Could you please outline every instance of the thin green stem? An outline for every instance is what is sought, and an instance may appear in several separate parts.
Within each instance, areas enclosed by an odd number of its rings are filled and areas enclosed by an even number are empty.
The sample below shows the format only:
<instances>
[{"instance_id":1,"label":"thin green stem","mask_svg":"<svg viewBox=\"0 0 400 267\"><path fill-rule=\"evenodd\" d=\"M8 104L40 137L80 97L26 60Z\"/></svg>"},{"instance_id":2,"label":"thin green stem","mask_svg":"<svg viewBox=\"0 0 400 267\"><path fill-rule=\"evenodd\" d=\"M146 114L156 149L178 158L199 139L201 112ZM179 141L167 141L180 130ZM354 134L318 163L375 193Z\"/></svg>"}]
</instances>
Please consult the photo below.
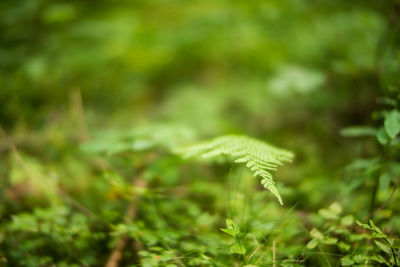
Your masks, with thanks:
<instances>
[{"instance_id":1,"label":"thin green stem","mask_svg":"<svg viewBox=\"0 0 400 267\"><path fill-rule=\"evenodd\" d=\"M376 198L379 187L380 173L380 171L378 175L374 177L374 183L372 189L371 198L370 207L370 211L371 217L373 216L376 205Z\"/></svg>"},{"instance_id":2,"label":"thin green stem","mask_svg":"<svg viewBox=\"0 0 400 267\"><path fill-rule=\"evenodd\" d=\"M385 238L384 237L384 241L387 243L391 250L394 262L394 266L398 266L396 254L392 246L389 241Z\"/></svg>"},{"instance_id":3,"label":"thin green stem","mask_svg":"<svg viewBox=\"0 0 400 267\"><path fill-rule=\"evenodd\" d=\"M379 190L380 178L386 168L386 164L387 160L388 152L389 149L391 144L391 140L389 140L385 146L384 149L381 161L381 165L378 172L374 178L374 180L372 188L371 198L370 207L370 218L372 218L373 217L376 206L376 202L378 190Z\"/></svg>"},{"instance_id":4,"label":"thin green stem","mask_svg":"<svg viewBox=\"0 0 400 267\"><path fill-rule=\"evenodd\" d=\"M245 256L243 252L242 246L239 235L238 234L235 236L239 246L241 253L242 260L243 264L246 264L246 260Z\"/></svg>"}]
</instances>

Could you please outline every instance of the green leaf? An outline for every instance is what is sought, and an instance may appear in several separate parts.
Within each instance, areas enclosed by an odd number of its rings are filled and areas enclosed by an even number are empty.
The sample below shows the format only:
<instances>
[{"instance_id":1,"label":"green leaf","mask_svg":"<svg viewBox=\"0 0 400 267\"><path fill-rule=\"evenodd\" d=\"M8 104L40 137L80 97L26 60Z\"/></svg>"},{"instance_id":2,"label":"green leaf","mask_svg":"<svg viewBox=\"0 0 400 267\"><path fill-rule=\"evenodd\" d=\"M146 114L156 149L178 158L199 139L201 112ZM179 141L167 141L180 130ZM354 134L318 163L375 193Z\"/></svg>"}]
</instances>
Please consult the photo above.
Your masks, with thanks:
<instances>
[{"instance_id":1,"label":"green leaf","mask_svg":"<svg viewBox=\"0 0 400 267\"><path fill-rule=\"evenodd\" d=\"M375 245L381 250L388 254L392 254L391 249L389 246L379 241L375 240L374 241Z\"/></svg>"},{"instance_id":2,"label":"green leaf","mask_svg":"<svg viewBox=\"0 0 400 267\"><path fill-rule=\"evenodd\" d=\"M356 221L357 224L365 229L370 230L374 231L373 230L373 228L367 224L362 223L358 221Z\"/></svg>"},{"instance_id":3,"label":"green leaf","mask_svg":"<svg viewBox=\"0 0 400 267\"><path fill-rule=\"evenodd\" d=\"M318 210L318 212L322 217L326 219L330 219L333 220L338 218L337 214L336 214L330 210L328 209L322 209Z\"/></svg>"},{"instance_id":4,"label":"green leaf","mask_svg":"<svg viewBox=\"0 0 400 267\"><path fill-rule=\"evenodd\" d=\"M337 219L339 214L342 212L342 208L340 204L336 202L334 202L327 208L329 209L320 209L318 212L321 216L327 219Z\"/></svg>"},{"instance_id":5,"label":"green leaf","mask_svg":"<svg viewBox=\"0 0 400 267\"><path fill-rule=\"evenodd\" d=\"M220 230L232 236L235 236L236 235L235 231L231 229L221 228Z\"/></svg>"},{"instance_id":6,"label":"green leaf","mask_svg":"<svg viewBox=\"0 0 400 267\"><path fill-rule=\"evenodd\" d=\"M230 252L233 253L240 254L244 255L246 252L246 248L243 246L236 244L232 245L230 248Z\"/></svg>"},{"instance_id":7,"label":"green leaf","mask_svg":"<svg viewBox=\"0 0 400 267\"><path fill-rule=\"evenodd\" d=\"M372 237L377 238L387 238L387 236L383 233L374 232L373 234L372 232Z\"/></svg>"},{"instance_id":8,"label":"green leaf","mask_svg":"<svg viewBox=\"0 0 400 267\"><path fill-rule=\"evenodd\" d=\"M370 222L369 220L370 225L364 224L358 221L356 221L356 223L365 229L373 231L372 236L372 237L377 238L387 238L387 235L382 232L374 223L371 219Z\"/></svg>"},{"instance_id":9,"label":"green leaf","mask_svg":"<svg viewBox=\"0 0 400 267\"><path fill-rule=\"evenodd\" d=\"M348 255L344 257L341 260L341 265L344 266L352 266L354 264L354 260L352 259L350 255Z\"/></svg>"},{"instance_id":10,"label":"green leaf","mask_svg":"<svg viewBox=\"0 0 400 267\"><path fill-rule=\"evenodd\" d=\"M384 234L374 223L372 220L369 220L371 226L374 231L381 234Z\"/></svg>"},{"instance_id":11,"label":"green leaf","mask_svg":"<svg viewBox=\"0 0 400 267\"><path fill-rule=\"evenodd\" d=\"M397 136L400 131L400 113L396 110L392 110L392 111L386 114L384 124L385 129L388 135L391 139L393 139Z\"/></svg>"},{"instance_id":12,"label":"green leaf","mask_svg":"<svg viewBox=\"0 0 400 267\"><path fill-rule=\"evenodd\" d=\"M342 208L340 204L337 202L332 203L329 207L329 210L333 212L333 213L338 215L342 212Z\"/></svg>"},{"instance_id":13,"label":"green leaf","mask_svg":"<svg viewBox=\"0 0 400 267\"><path fill-rule=\"evenodd\" d=\"M239 228L237 224L232 220L231 219L227 219L226 222L226 226L227 224L228 229L233 229L238 235L239 231Z\"/></svg>"},{"instance_id":14,"label":"green leaf","mask_svg":"<svg viewBox=\"0 0 400 267\"><path fill-rule=\"evenodd\" d=\"M351 247L350 245L341 241L341 242L338 243L338 247L342 250L345 251L349 251Z\"/></svg>"},{"instance_id":15,"label":"green leaf","mask_svg":"<svg viewBox=\"0 0 400 267\"><path fill-rule=\"evenodd\" d=\"M348 137L352 137L371 136L376 136L377 132L377 131L375 128L362 126L351 126L353 127L349 127L341 129L340 134L343 136Z\"/></svg>"},{"instance_id":16,"label":"green leaf","mask_svg":"<svg viewBox=\"0 0 400 267\"><path fill-rule=\"evenodd\" d=\"M309 249L313 249L317 246L319 242L317 238L316 240L315 238L313 239L307 243L306 247Z\"/></svg>"},{"instance_id":17,"label":"green leaf","mask_svg":"<svg viewBox=\"0 0 400 267\"><path fill-rule=\"evenodd\" d=\"M353 215L349 215L344 217L340 220L340 221L343 226L350 226L352 223L353 225L354 219Z\"/></svg>"},{"instance_id":18,"label":"green leaf","mask_svg":"<svg viewBox=\"0 0 400 267\"><path fill-rule=\"evenodd\" d=\"M312 237L318 240L322 240L324 237L322 233L315 228L313 228L310 232L311 237Z\"/></svg>"},{"instance_id":19,"label":"green leaf","mask_svg":"<svg viewBox=\"0 0 400 267\"><path fill-rule=\"evenodd\" d=\"M354 261L358 263L363 263L367 264L369 260L369 257L365 255L359 254L354 256Z\"/></svg>"},{"instance_id":20,"label":"green leaf","mask_svg":"<svg viewBox=\"0 0 400 267\"><path fill-rule=\"evenodd\" d=\"M332 244L336 244L338 240L337 238L333 237L325 237L322 242L325 244L332 245Z\"/></svg>"},{"instance_id":21,"label":"green leaf","mask_svg":"<svg viewBox=\"0 0 400 267\"><path fill-rule=\"evenodd\" d=\"M372 257L371 255L369 259L372 261L373 261L383 264L389 265L388 261L380 255L373 255Z\"/></svg>"},{"instance_id":22,"label":"green leaf","mask_svg":"<svg viewBox=\"0 0 400 267\"><path fill-rule=\"evenodd\" d=\"M376 136L379 143L383 145L386 145L388 143L389 139L389 137L386 130L384 128L380 128L378 131Z\"/></svg>"},{"instance_id":23,"label":"green leaf","mask_svg":"<svg viewBox=\"0 0 400 267\"><path fill-rule=\"evenodd\" d=\"M238 225L233 221L230 219L226 219L226 224L227 228L221 228L220 230L232 236L235 236L239 234L240 233Z\"/></svg>"}]
</instances>

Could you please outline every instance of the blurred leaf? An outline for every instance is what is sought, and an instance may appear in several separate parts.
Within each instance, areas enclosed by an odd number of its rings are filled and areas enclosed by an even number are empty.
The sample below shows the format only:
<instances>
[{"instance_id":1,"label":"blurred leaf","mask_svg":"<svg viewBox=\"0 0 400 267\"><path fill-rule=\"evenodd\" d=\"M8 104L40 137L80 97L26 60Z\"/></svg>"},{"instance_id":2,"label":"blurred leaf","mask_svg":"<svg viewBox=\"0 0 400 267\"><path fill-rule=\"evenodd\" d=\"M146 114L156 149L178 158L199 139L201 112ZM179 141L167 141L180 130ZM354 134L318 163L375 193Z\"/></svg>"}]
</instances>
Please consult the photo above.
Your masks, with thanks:
<instances>
[{"instance_id":1,"label":"blurred leaf","mask_svg":"<svg viewBox=\"0 0 400 267\"><path fill-rule=\"evenodd\" d=\"M347 216L346 216L342 218L341 219L341 224L344 226L349 226L353 224L354 220L354 219L353 215L349 215Z\"/></svg>"},{"instance_id":2,"label":"blurred leaf","mask_svg":"<svg viewBox=\"0 0 400 267\"><path fill-rule=\"evenodd\" d=\"M397 105L396 100L392 99L393 98L383 97L379 97L378 99L377 97L377 102L381 104L384 104L395 107Z\"/></svg>"},{"instance_id":3,"label":"blurred leaf","mask_svg":"<svg viewBox=\"0 0 400 267\"><path fill-rule=\"evenodd\" d=\"M322 243L332 245L332 244L336 244L338 241L338 239L334 237L325 237L322 242Z\"/></svg>"},{"instance_id":4,"label":"blurred leaf","mask_svg":"<svg viewBox=\"0 0 400 267\"><path fill-rule=\"evenodd\" d=\"M246 252L246 248L243 246L236 244L232 245L230 248L230 252L233 253L240 254L244 255Z\"/></svg>"},{"instance_id":5,"label":"blurred leaf","mask_svg":"<svg viewBox=\"0 0 400 267\"><path fill-rule=\"evenodd\" d=\"M293 92L301 94L306 94L316 89L321 86L324 82L325 78L323 73L316 70L310 69L303 66L286 66L280 68L279 72L267 83L267 88L275 94L280 95L285 95L289 94Z\"/></svg>"},{"instance_id":6,"label":"blurred leaf","mask_svg":"<svg viewBox=\"0 0 400 267\"><path fill-rule=\"evenodd\" d=\"M367 264L369 260L369 257L366 255L358 254L353 257L354 261L358 263L362 263Z\"/></svg>"},{"instance_id":7,"label":"blurred leaf","mask_svg":"<svg viewBox=\"0 0 400 267\"><path fill-rule=\"evenodd\" d=\"M310 231L310 235L314 238L318 240L323 240L324 237L322 233L315 228L314 228Z\"/></svg>"},{"instance_id":8,"label":"blurred leaf","mask_svg":"<svg viewBox=\"0 0 400 267\"><path fill-rule=\"evenodd\" d=\"M230 219L226 219L226 224L227 228L221 228L220 230L232 236L236 236L240 233L239 228L235 222Z\"/></svg>"},{"instance_id":9,"label":"blurred leaf","mask_svg":"<svg viewBox=\"0 0 400 267\"><path fill-rule=\"evenodd\" d=\"M357 224L365 229L370 230L374 231L373 230L373 228L367 224L362 223L358 221L356 221Z\"/></svg>"},{"instance_id":10,"label":"blurred leaf","mask_svg":"<svg viewBox=\"0 0 400 267\"><path fill-rule=\"evenodd\" d=\"M384 124L385 129L388 135L391 139L393 139L397 136L400 131L400 114L397 110L393 110L386 114Z\"/></svg>"},{"instance_id":11,"label":"blurred leaf","mask_svg":"<svg viewBox=\"0 0 400 267\"><path fill-rule=\"evenodd\" d=\"M353 127L349 127L342 129L341 128L340 134L347 137L352 137L371 136L376 136L377 132L377 131L375 128L362 126L355 126Z\"/></svg>"},{"instance_id":12,"label":"blurred leaf","mask_svg":"<svg viewBox=\"0 0 400 267\"><path fill-rule=\"evenodd\" d=\"M351 246L348 244L341 241L338 243L338 246L341 250L346 251L346 252L350 250Z\"/></svg>"},{"instance_id":13,"label":"blurred leaf","mask_svg":"<svg viewBox=\"0 0 400 267\"><path fill-rule=\"evenodd\" d=\"M348 255L346 256L342 258L341 257L341 262L342 266L352 266L354 264L354 260L352 259L350 255Z\"/></svg>"},{"instance_id":14,"label":"blurred leaf","mask_svg":"<svg viewBox=\"0 0 400 267\"><path fill-rule=\"evenodd\" d=\"M374 231L379 233L382 234L384 233L376 226L372 220L369 220L371 226Z\"/></svg>"},{"instance_id":15,"label":"blurred leaf","mask_svg":"<svg viewBox=\"0 0 400 267\"><path fill-rule=\"evenodd\" d=\"M309 249L313 249L317 246L319 242L318 239L313 239L307 243L306 247Z\"/></svg>"},{"instance_id":16,"label":"blurred leaf","mask_svg":"<svg viewBox=\"0 0 400 267\"><path fill-rule=\"evenodd\" d=\"M335 219L339 217L337 216L341 213L342 209L342 208L339 203L335 202L331 204L328 209L320 209L318 212L321 216L327 219Z\"/></svg>"},{"instance_id":17,"label":"blurred leaf","mask_svg":"<svg viewBox=\"0 0 400 267\"><path fill-rule=\"evenodd\" d=\"M385 145L387 144L389 140L389 136L388 135L387 130L384 129L386 128L381 127L378 131L376 136L378 141L381 145Z\"/></svg>"},{"instance_id":18,"label":"blurred leaf","mask_svg":"<svg viewBox=\"0 0 400 267\"><path fill-rule=\"evenodd\" d=\"M391 255L392 253L391 248L385 244L377 240L374 240L375 245L381 250L385 252L386 253Z\"/></svg>"}]
</instances>

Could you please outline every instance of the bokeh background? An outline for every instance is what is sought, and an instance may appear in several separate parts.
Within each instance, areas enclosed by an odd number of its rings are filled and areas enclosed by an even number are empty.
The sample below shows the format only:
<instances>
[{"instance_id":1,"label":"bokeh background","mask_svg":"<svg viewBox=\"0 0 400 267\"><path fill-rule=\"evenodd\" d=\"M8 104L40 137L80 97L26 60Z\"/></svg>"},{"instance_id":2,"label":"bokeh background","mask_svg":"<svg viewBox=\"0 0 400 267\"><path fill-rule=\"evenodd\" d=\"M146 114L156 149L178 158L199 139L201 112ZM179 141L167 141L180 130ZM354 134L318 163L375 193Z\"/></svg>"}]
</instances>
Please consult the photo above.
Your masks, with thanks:
<instances>
[{"instance_id":1,"label":"bokeh background","mask_svg":"<svg viewBox=\"0 0 400 267\"><path fill-rule=\"evenodd\" d=\"M0 141L1 203L0 212L5 230L0 233L0 257L11 266L46 266L51 263L101 266L112 249L116 238L109 236L110 226L93 227L93 221L73 217L74 223L100 237L102 243L80 235L78 245L61 234L59 240L50 233L31 236L12 217L22 213L35 219L39 208L48 212L48 217L60 216L66 221L59 224L69 229L71 197L110 225L120 223L129 200L124 194L116 192L115 181L127 181L143 165L142 158L163 152L136 152L105 164L103 156L90 156L90 152L118 152L127 150L126 142L121 146L121 136L141 136L141 141L135 145L151 150L159 144L178 145L224 134L243 134L255 137L295 152L296 162L277 173L278 188L283 194L286 206L281 208L266 191L256 206L267 202L272 213L258 219L266 221L279 214L286 214L293 206L305 213L313 213L339 199L347 212L365 215L368 211L368 194L359 188L358 196L346 189L352 177L344 174L344 167L355 158L365 156L373 157L379 150L375 140L357 140L340 136L340 129L351 125L376 124L371 115L381 105L375 100L399 85L400 69L399 1L291 0L246 1L204 0L183 1L179 0L93 1L27 0L23 1L1 0L0 5L0 123L2 130ZM227 203L223 191L228 167L215 167L205 184L195 184L205 166L197 166L198 171L190 171L193 165L181 167L178 159L165 156L151 164L146 175L151 188L194 188L195 195L166 197L171 206L159 207L160 211L173 214L186 207L191 215L181 220L188 224L204 223L204 232L218 231ZM166 229L172 219L167 217L150 219L143 215L142 220L159 221L149 232ZM285 241L294 236L282 236L282 258L295 257ZM174 247L171 236L160 245L155 237L142 243L164 247ZM125 263L137 262L136 256L128 255ZM200 192L214 187L204 200ZM400 229L399 217L389 227ZM43 176L50 177L51 182L36 182ZM144 215L150 209L145 201L142 208ZM177 252L192 249L175 247ZM73 253L79 247L84 255ZM204 222L192 221L199 216ZM384 201L389 191L380 196ZM299 234L303 227L294 227ZM309 259L316 264L319 259Z\"/></svg>"},{"instance_id":2,"label":"bokeh background","mask_svg":"<svg viewBox=\"0 0 400 267\"><path fill-rule=\"evenodd\" d=\"M263 118L258 127L274 126L272 121L283 121L282 125L290 124L287 120L302 122L310 118L304 113L329 110L331 114L351 109L347 116L349 120L363 116L379 90L388 86L396 77L398 57L394 48L396 12L392 10L394 1L276 1L158 1L96 1L95 5L89 1L33 1L1 1L1 119L6 128L23 124L39 128L52 111L66 107L71 90L80 89L87 108L108 116L129 109L132 121L153 116L177 120L179 102L197 102L190 112L214 119L209 112L232 108L231 117L241 122L236 127L246 129L242 121L251 121L255 114ZM283 117L274 115L278 101L286 103ZM225 102L222 109L214 101ZM219 99L219 94L225 95L223 100ZM325 124L335 123L328 119Z\"/></svg>"}]
</instances>

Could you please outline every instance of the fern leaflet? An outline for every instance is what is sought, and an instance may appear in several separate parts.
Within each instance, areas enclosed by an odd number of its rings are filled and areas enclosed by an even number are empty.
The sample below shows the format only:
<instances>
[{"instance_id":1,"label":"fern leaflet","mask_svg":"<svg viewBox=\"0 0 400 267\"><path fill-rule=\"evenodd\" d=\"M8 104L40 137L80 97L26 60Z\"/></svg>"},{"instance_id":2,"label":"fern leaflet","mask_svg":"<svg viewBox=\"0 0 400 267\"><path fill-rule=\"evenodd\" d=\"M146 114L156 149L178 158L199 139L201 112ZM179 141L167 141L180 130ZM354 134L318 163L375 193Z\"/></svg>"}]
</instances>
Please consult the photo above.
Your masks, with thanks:
<instances>
[{"instance_id":1,"label":"fern leaflet","mask_svg":"<svg viewBox=\"0 0 400 267\"><path fill-rule=\"evenodd\" d=\"M221 155L225 155L232 156L235 163L244 163L253 172L254 176L261 176L261 184L273 194L278 200L281 205L283 205L282 199L276 187L272 176L270 172L278 169L276 168L286 162L291 162L294 156L292 152L278 148L261 141L245 136L228 135L218 137L206 142L184 148L177 151L185 157L201 156L201 157L206 158L215 157Z\"/></svg>"}]
</instances>

